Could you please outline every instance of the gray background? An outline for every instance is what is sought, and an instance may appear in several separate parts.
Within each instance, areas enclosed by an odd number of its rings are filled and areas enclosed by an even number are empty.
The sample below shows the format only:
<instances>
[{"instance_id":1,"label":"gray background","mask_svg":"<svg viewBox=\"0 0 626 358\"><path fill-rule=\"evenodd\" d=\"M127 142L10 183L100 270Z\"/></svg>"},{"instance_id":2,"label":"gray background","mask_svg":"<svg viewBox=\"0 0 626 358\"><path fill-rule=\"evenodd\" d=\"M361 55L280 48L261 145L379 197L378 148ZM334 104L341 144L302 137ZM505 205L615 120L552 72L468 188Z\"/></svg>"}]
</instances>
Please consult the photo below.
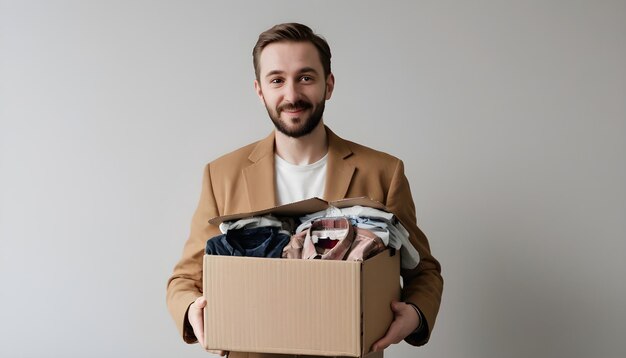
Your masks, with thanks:
<instances>
[{"instance_id":1,"label":"gray background","mask_svg":"<svg viewBox=\"0 0 626 358\"><path fill-rule=\"evenodd\" d=\"M252 48L259 33L277 22L304 21L330 41L337 87L324 118L337 134L403 158L422 226L443 266L445 289L440 315L430 344L417 350L403 343L387 350L387 357L626 357L626 54L626 2L620 1L418 1L395 3L352 1L341 2L257 1L1 1L0 14L0 357L205 357L200 347L183 345L165 308L165 282L182 250L199 193L202 167L207 161L268 134L273 128L253 90Z\"/></svg>"}]
</instances>

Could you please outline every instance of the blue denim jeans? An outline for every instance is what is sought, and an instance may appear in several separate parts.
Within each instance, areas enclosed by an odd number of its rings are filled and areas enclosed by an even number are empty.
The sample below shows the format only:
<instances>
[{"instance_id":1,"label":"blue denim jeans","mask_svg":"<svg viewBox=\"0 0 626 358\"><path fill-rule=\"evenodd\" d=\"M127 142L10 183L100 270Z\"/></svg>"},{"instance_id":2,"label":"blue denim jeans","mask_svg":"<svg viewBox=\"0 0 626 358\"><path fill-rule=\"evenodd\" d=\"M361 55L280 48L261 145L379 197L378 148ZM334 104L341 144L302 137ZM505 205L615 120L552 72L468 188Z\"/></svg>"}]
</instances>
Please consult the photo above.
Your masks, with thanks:
<instances>
[{"instance_id":1,"label":"blue denim jeans","mask_svg":"<svg viewBox=\"0 0 626 358\"><path fill-rule=\"evenodd\" d=\"M226 234L219 235L208 240L206 246L205 253L211 255L258 257L281 258L283 249L290 240L290 236L280 232L278 227L257 227L248 229L234 229L228 230Z\"/></svg>"}]
</instances>

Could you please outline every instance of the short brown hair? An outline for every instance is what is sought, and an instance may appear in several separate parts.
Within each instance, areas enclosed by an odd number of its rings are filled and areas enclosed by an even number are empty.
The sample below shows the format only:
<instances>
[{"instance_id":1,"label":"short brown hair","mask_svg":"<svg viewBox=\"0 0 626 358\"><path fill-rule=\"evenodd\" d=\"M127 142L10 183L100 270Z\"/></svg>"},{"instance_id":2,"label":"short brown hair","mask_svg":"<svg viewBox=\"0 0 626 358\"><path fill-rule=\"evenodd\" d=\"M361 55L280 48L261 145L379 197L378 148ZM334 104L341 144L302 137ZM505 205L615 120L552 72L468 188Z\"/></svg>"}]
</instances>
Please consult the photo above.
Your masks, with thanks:
<instances>
[{"instance_id":1,"label":"short brown hair","mask_svg":"<svg viewBox=\"0 0 626 358\"><path fill-rule=\"evenodd\" d=\"M331 53L329 45L324 38L314 33L308 26L297 23L285 23L276 25L260 34L257 42L253 49L253 62L255 71L256 79L260 80L260 67L259 60L262 50L268 45L275 42L289 41L298 42L310 42L316 47L323 67L325 78L331 73Z\"/></svg>"}]
</instances>

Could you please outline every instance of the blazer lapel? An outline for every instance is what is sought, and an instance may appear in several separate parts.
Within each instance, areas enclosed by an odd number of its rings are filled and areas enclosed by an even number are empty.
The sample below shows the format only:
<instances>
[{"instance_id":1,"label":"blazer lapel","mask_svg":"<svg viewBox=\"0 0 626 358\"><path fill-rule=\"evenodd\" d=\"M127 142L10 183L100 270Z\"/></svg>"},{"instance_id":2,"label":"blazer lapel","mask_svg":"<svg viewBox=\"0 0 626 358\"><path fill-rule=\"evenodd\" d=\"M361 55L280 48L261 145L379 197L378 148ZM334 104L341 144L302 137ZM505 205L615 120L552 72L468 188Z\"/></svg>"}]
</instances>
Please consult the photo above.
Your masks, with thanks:
<instances>
[{"instance_id":1,"label":"blazer lapel","mask_svg":"<svg viewBox=\"0 0 626 358\"><path fill-rule=\"evenodd\" d=\"M346 159L352 155L352 152L345 141L336 135L326 126L329 147L328 152L327 174L326 175L324 199L327 201L332 201L344 199L355 171L355 167L351 162Z\"/></svg>"},{"instance_id":2,"label":"blazer lapel","mask_svg":"<svg viewBox=\"0 0 626 358\"><path fill-rule=\"evenodd\" d=\"M276 206L274 154L274 130L270 135L259 142L248 158L253 164L243 169L250 208L250 211L262 210ZM326 127L329 148L328 153L327 173L325 183L324 200L333 201L345 198L356 168L347 158L353 154L346 142Z\"/></svg>"},{"instance_id":3,"label":"blazer lapel","mask_svg":"<svg viewBox=\"0 0 626 358\"><path fill-rule=\"evenodd\" d=\"M253 164L243 169L250 208L251 211L262 210L276 206L274 158L274 130L270 135L259 142L248 158Z\"/></svg>"}]
</instances>

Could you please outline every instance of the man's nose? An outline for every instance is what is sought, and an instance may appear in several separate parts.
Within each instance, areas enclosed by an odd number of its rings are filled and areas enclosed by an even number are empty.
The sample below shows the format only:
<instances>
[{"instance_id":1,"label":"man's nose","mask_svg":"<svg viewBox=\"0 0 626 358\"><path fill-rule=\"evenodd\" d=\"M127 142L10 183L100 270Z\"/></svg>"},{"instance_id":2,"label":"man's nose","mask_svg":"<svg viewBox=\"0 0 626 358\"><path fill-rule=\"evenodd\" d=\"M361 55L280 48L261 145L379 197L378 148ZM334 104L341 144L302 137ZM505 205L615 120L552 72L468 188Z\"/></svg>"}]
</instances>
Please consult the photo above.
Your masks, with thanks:
<instances>
[{"instance_id":1,"label":"man's nose","mask_svg":"<svg viewBox=\"0 0 626 358\"><path fill-rule=\"evenodd\" d=\"M291 82L291 81L287 83L286 84L284 88L284 100L291 103L295 103L296 101L300 99L300 95L299 90L297 83Z\"/></svg>"}]
</instances>

